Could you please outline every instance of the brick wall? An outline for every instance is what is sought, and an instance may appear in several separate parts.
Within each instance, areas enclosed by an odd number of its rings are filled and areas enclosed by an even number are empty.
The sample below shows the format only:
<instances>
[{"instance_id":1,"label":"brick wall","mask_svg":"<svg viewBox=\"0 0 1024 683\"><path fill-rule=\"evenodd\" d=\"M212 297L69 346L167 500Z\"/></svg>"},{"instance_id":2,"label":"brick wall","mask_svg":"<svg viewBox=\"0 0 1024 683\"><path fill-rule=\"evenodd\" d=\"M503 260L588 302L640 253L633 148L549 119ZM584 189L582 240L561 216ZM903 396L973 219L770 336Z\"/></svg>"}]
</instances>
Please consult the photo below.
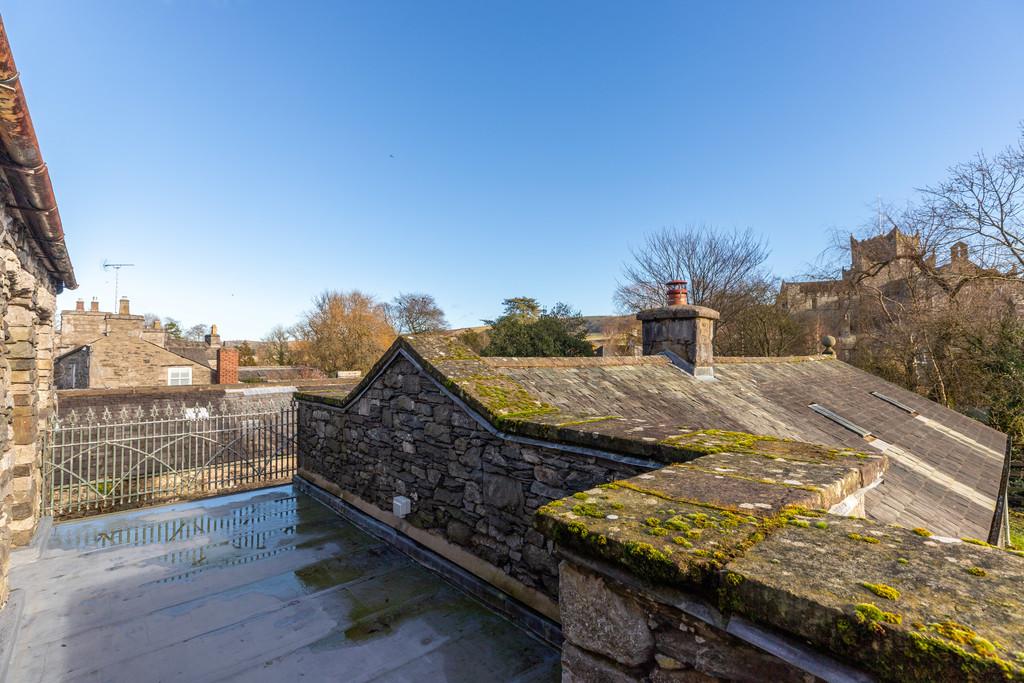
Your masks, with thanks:
<instances>
[{"instance_id":1,"label":"brick wall","mask_svg":"<svg viewBox=\"0 0 1024 683\"><path fill-rule=\"evenodd\" d=\"M239 382L239 354L237 348L220 347L217 351L217 384L235 384Z\"/></svg>"}]
</instances>

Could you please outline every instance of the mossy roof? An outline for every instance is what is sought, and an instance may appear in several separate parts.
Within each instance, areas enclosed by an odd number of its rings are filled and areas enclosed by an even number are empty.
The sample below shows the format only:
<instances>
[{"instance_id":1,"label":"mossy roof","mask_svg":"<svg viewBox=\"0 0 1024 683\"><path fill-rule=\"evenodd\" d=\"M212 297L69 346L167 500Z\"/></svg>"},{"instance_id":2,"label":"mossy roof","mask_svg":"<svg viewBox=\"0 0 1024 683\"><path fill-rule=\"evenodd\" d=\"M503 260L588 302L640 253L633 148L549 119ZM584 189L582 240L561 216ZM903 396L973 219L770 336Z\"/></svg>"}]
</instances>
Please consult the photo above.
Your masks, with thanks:
<instances>
[{"instance_id":1,"label":"mossy roof","mask_svg":"<svg viewBox=\"0 0 1024 683\"><path fill-rule=\"evenodd\" d=\"M1024 680L1024 601L1019 590L1024 581L1024 558L998 548L970 543L942 543L919 531L827 514L821 511L860 483L852 472L870 476L871 468L836 466L835 454L823 450L817 463L811 448L800 463L824 478L803 475L809 486L779 479L795 474L788 461L774 479L755 481L724 472L722 479L690 464L679 464L593 489L544 506L537 514L537 526L562 546L626 569L642 582L679 587L701 595L727 613L735 613L798 637L889 680ZM734 454L720 452L697 461L713 463L712 471L735 464ZM831 485L827 483L830 466L834 473Z\"/></svg>"},{"instance_id":2,"label":"mossy roof","mask_svg":"<svg viewBox=\"0 0 1024 683\"><path fill-rule=\"evenodd\" d=\"M868 494L868 512L875 519L912 526L927 526L944 535L987 537L1001 474L1000 450L1005 444L1003 434L834 359L819 356L772 359L716 359L715 381L699 380L673 365L665 356L582 358L482 358L449 334L402 336L350 396L356 396L400 350L405 351L427 372L497 428L515 434L631 455L661 462L675 462L707 454L707 434L713 431L750 433L861 450L871 450L862 438L809 409L810 402L821 404L866 427L910 456L894 458L885 485ZM919 411L916 417L870 394L879 392ZM344 405L351 397L304 395L299 397Z\"/></svg>"}]
</instances>

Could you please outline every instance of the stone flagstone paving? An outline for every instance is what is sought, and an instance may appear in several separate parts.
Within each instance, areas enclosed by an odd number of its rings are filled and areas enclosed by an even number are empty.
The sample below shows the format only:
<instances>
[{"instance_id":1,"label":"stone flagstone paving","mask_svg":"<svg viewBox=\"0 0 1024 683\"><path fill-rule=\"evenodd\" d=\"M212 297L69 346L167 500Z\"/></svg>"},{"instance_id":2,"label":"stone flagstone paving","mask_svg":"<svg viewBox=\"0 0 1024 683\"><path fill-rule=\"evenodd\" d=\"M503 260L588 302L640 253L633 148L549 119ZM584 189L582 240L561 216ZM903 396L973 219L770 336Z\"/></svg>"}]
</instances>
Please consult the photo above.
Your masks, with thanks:
<instances>
[{"instance_id":1,"label":"stone flagstone paving","mask_svg":"<svg viewBox=\"0 0 1024 683\"><path fill-rule=\"evenodd\" d=\"M362 532L310 498L287 486L266 490L55 525L37 547L17 551L12 558L11 586L19 591L24 608L7 679L21 683L48 681L341 681L554 681L559 679L559 652L523 631L386 544Z\"/></svg>"}]
</instances>

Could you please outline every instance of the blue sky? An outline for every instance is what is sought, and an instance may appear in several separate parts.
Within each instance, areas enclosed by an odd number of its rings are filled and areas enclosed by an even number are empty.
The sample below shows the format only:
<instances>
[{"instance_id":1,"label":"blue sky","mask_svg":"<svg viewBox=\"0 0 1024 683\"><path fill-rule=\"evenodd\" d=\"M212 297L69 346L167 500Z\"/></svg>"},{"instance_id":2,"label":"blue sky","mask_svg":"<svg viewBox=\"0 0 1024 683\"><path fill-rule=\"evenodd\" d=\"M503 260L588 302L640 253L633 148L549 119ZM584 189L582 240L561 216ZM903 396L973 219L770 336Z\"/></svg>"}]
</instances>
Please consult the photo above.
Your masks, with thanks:
<instances>
[{"instance_id":1,"label":"blue sky","mask_svg":"<svg viewBox=\"0 0 1024 683\"><path fill-rule=\"evenodd\" d=\"M225 338L259 337L275 323L292 324L320 290L359 288L385 299L410 290L433 293L455 325L470 325L499 313L501 299L519 294L567 302L588 314L608 313L620 266L646 230L697 222L758 230L772 242L771 266L780 277L801 274L827 244L829 229L854 227L871 218L877 196L898 205L979 149L996 150L1016 139L1024 112L1023 3L867 2L716 3L656 2L187 2L6 0L3 15L56 192L81 288L61 295L63 307L95 295L112 304L113 278L100 267L105 259L138 264L122 273L122 292L132 297L134 310L218 325Z\"/></svg>"}]
</instances>

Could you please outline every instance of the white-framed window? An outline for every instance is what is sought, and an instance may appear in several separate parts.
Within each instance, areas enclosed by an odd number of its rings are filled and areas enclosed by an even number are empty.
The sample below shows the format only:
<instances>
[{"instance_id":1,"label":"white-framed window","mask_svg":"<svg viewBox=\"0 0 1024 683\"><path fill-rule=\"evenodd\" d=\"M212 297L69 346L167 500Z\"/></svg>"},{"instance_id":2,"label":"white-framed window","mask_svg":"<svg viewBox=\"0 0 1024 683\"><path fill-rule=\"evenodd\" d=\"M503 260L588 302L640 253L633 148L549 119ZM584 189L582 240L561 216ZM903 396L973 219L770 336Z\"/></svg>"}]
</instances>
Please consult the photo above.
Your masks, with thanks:
<instances>
[{"instance_id":1,"label":"white-framed window","mask_svg":"<svg viewBox=\"0 0 1024 683\"><path fill-rule=\"evenodd\" d=\"M169 367L167 373L167 384L170 386L192 385L192 367Z\"/></svg>"}]
</instances>

